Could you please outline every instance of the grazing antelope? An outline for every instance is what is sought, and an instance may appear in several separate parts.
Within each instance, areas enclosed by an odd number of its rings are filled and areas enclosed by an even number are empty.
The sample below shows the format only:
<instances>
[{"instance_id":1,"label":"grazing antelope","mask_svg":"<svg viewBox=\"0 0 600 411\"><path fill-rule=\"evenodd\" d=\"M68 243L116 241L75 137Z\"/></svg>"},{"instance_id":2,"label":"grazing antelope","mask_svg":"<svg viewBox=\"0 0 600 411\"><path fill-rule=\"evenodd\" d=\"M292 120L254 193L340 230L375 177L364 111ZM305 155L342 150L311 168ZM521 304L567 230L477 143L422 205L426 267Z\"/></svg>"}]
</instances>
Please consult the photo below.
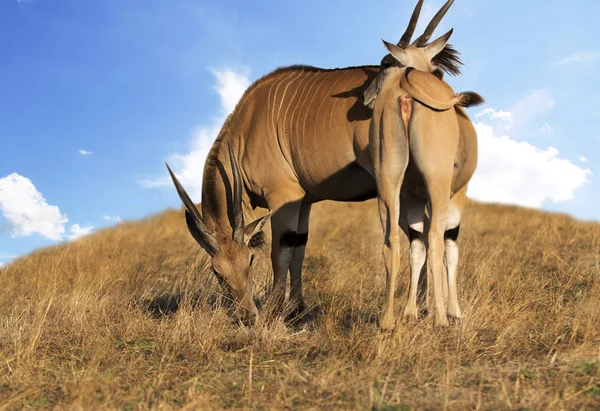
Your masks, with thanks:
<instances>
[{"instance_id":1,"label":"grazing antelope","mask_svg":"<svg viewBox=\"0 0 600 411\"><path fill-rule=\"evenodd\" d=\"M240 309L237 313L238 318L254 321L258 313L253 297L251 271L255 245L261 242L261 230L270 216L272 231L271 259L274 273L273 296L280 309L285 299L285 288L288 270L290 274L290 288L289 307L301 310L303 305L301 271L308 235L310 210L313 203L324 200L345 201L362 201L377 197L382 171L376 168L385 164L371 156L381 152L371 148L370 133L371 117L378 106L386 107L383 113L390 117L393 111L388 109L389 83L402 71L401 64L410 64L425 72L439 68L452 74L458 73L460 62L457 52L446 44L452 31L430 43L426 43L453 0L449 0L434 17L417 44L409 45L423 1L419 0L399 45L386 44L390 52L386 64L393 58L395 64L332 69L298 66L279 69L261 78L248 88L223 126L207 157L204 169L200 214L172 172L171 177L186 208L186 220L189 231L196 240L211 256L211 267L221 284L229 288ZM476 137L472 123L461 109L446 111L440 118L452 117L460 130L462 154L455 157L459 168L467 170L476 160L476 151L470 152ZM382 328L390 328L395 272L398 262L396 257L390 264L386 258L388 296L382 324ZM242 203L267 208L272 212L246 225ZM405 181L412 181L410 161L405 174ZM405 214L402 206L400 218L413 222L414 217ZM415 205L424 204L423 198L416 195ZM456 200L456 210L462 210L460 200ZM426 94L435 100L439 94ZM452 103L465 103L462 97ZM422 110L416 109L415 114L419 117ZM453 198L462 198L458 192Z\"/></svg>"},{"instance_id":2,"label":"grazing antelope","mask_svg":"<svg viewBox=\"0 0 600 411\"><path fill-rule=\"evenodd\" d=\"M461 135L458 111L452 110L455 106L462 107L483 103L483 98L472 92L455 94L449 86L434 75L409 68L405 68L390 76L378 93L374 102L369 142L377 187L380 218L384 234L384 255L387 278L387 295L381 323L383 329L392 329L395 322L393 310L394 289L399 268L399 225L411 241L410 256L411 280L405 316L417 316L417 292L418 282L426 257L428 261L428 277L433 279L437 324L447 324L447 312L454 317L460 317L456 286L456 270L458 251L455 243L461 216L466 197L466 186L476 167L476 132ZM443 261L447 266L448 278L443 280ZM448 311L444 303L444 294L448 294ZM424 233L427 234L427 252L425 252Z\"/></svg>"}]
</instances>

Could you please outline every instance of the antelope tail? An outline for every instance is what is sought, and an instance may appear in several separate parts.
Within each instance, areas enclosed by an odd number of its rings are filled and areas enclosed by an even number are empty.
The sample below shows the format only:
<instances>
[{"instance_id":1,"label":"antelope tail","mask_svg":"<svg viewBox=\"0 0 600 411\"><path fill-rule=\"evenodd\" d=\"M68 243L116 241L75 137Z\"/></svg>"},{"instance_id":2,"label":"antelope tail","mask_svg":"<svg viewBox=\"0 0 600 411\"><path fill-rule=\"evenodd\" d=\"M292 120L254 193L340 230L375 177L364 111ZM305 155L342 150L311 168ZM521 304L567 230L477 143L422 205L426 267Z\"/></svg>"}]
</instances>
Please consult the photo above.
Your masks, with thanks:
<instances>
[{"instance_id":1,"label":"antelope tail","mask_svg":"<svg viewBox=\"0 0 600 411\"><path fill-rule=\"evenodd\" d=\"M454 97L460 100L455 104L461 107L470 107L480 105L486 102L482 96L475 92L467 91L469 92L460 92Z\"/></svg>"},{"instance_id":2,"label":"antelope tail","mask_svg":"<svg viewBox=\"0 0 600 411\"><path fill-rule=\"evenodd\" d=\"M445 111L450 109L455 106L468 107L481 104L485 101L480 95L474 92L470 92L454 93L448 85L447 88L452 97L448 100L440 101L430 95L431 87L444 87L440 79L430 73L420 72L408 67L400 81L400 86L412 97L416 100L432 109L440 111Z\"/></svg>"},{"instance_id":3,"label":"antelope tail","mask_svg":"<svg viewBox=\"0 0 600 411\"><path fill-rule=\"evenodd\" d=\"M436 111L446 111L456 106L467 107L483 103L483 99L478 94L470 92L460 93L455 94L449 101L440 101L433 98L420 90L416 90L408 87L402 87L408 92L410 96L424 105Z\"/></svg>"}]
</instances>

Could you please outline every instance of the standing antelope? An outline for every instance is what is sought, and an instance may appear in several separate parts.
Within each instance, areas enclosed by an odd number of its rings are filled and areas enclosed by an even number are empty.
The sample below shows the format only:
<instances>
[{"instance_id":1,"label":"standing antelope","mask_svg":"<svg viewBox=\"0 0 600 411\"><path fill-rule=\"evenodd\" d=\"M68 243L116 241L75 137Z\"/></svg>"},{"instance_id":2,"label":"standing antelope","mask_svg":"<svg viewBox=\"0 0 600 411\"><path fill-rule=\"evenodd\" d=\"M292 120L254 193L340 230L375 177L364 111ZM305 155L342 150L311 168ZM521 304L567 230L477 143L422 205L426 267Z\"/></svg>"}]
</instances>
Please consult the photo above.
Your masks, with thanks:
<instances>
[{"instance_id":1,"label":"standing antelope","mask_svg":"<svg viewBox=\"0 0 600 411\"><path fill-rule=\"evenodd\" d=\"M170 169L171 177L186 208L186 221L190 233L211 257L211 267L220 282L230 289L239 308L236 316L254 321L258 313L253 297L250 269L253 259L253 246L260 241L261 230L270 215L272 230L271 259L274 273L273 295L280 308L285 300L285 287L288 269L291 277L290 307L301 308L303 304L301 271L308 234L309 214L313 203L324 200L347 201L362 201L376 197L379 189L383 194L380 203L389 207L391 203L382 185L386 161L372 157L386 152L371 146L375 140L386 146L385 130L380 130L380 140L370 138L370 125L372 115L382 112L384 118L394 115L388 100L393 93L390 85L407 64L424 72L432 72L438 67L452 74L459 73L459 54L447 44L452 31L426 45L437 25L454 0L449 0L434 17L422 36L409 46L423 1L419 0L406 31L397 45L385 43L390 52L379 66L364 66L330 70L304 66L294 66L277 70L261 78L248 88L223 126L209 153L204 169L202 189L202 215L196 208ZM421 116L422 109L415 109L415 115L426 120L449 122L451 117L460 133L459 154L447 152L446 157L456 158L455 175L459 175L457 187L464 187L473 172L476 161L476 135L473 125L461 109L447 111L439 116ZM387 330L393 326L393 296L397 267L397 245L389 246L390 239L397 243L397 219L386 236L387 299L381 326ZM401 214L391 213L392 217L408 222L412 230L423 233L423 223L419 226L416 221L423 221L423 205L428 201L422 190L405 199L415 206L401 208ZM406 315L417 315L412 303L415 275L418 280L416 234L411 236L411 292ZM270 209L269 214L246 225L241 202ZM451 202L453 229L458 227L466 187L456 192ZM418 187L423 185L409 160L404 181ZM455 255L447 253L448 270L454 280ZM437 232L439 225L432 225L430 232ZM459 316L458 306L449 313ZM436 124L430 124L428 131L436 130ZM375 136L378 130L375 125L371 132ZM449 85L443 88L450 94ZM433 269L437 270L437 257Z\"/></svg>"},{"instance_id":2,"label":"standing antelope","mask_svg":"<svg viewBox=\"0 0 600 411\"><path fill-rule=\"evenodd\" d=\"M434 75L407 68L390 75L376 97L370 129L370 146L377 186L380 218L384 234L384 255L387 277L387 297L381 321L382 329L392 329L395 322L393 310L394 287L399 266L399 225L411 241L410 254L411 277L408 303L405 309L405 316L417 317L417 290L419 278L427 257L428 261L428 277L433 279L437 324L447 324L447 313L454 317L460 317L456 285L456 267L458 260L458 249L455 243L466 196L467 183L476 168L476 133L462 134L459 127L464 124L461 111L449 110L455 107L466 107L484 102L480 96L472 92L455 94L449 86ZM443 260L447 269L447 280L443 279ZM445 293L448 297L448 311L444 303ZM427 231L427 252L423 239ZM424 211L428 208L428 218Z\"/></svg>"}]
</instances>

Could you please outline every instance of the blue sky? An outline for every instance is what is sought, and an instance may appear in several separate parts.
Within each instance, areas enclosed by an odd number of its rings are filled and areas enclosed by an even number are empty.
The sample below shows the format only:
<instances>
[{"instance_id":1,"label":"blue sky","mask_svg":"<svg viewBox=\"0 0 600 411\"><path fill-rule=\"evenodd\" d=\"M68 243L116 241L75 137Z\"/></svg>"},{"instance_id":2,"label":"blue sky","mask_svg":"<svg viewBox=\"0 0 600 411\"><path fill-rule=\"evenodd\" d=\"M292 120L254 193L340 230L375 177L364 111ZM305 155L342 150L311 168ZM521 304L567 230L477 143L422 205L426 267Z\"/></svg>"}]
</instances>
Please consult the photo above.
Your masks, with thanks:
<instances>
[{"instance_id":1,"label":"blue sky","mask_svg":"<svg viewBox=\"0 0 600 411\"><path fill-rule=\"evenodd\" d=\"M0 265L40 247L66 241L124 220L137 219L180 204L175 192L165 181L164 159L171 160L193 192L198 193L203 157L222 120L248 83L282 65L309 64L328 68L377 63L385 53L379 38L398 41L416 1L395 0L332 2L314 1L205 1L111 0L101 1L57 0L0 0L0 260ZM578 218L600 220L600 185L596 165L600 159L600 57L598 16L600 5L589 1L508 1L456 0L435 35L455 27L451 41L462 53L465 64L462 76L448 80L456 90L476 90L486 98L486 106L469 111L480 133L480 167L469 190L472 197L570 213ZM443 2L426 0L418 32Z\"/></svg>"}]
</instances>

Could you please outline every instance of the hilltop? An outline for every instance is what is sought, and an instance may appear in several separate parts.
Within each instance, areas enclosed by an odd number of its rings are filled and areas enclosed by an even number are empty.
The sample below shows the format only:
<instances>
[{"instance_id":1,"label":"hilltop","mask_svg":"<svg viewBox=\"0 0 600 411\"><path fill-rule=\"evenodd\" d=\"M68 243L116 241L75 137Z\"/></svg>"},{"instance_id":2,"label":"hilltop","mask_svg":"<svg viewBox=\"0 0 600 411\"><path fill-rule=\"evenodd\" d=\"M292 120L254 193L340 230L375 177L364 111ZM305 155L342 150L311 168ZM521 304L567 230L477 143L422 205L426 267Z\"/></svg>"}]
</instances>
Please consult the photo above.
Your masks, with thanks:
<instances>
[{"instance_id":1,"label":"hilltop","mask_svg":"<svg viewBox=\"0 0 600 411\"><path fill-rule=\"evenodd\" d=\"M284 408L437 409L498 408L572 409L600 408L600 225L528 209L470 202L460 231L459 300L465 318L445 329L433 328L432 318L400 323L393 337L381 335L376 324L383 302L385 276L381 252L382 235L374 201L357 204L325 203L314 206L304 272L306 301L313 309L304 321L289 325L278 319L247 328L232 323L218 303L218 287L208 269L206 257L187 232L181 210L170 210L138 222L126 222L73 242L35 252L0 269L0 403L3 408L39 407L144 409L151 408ZM255 275L259 297L264 300L270 277L267 254L256 261ZM397 313L401 313L408 284L408 248L404 240L402 273L398 285Z\"/></svg>"}]
</instances>

